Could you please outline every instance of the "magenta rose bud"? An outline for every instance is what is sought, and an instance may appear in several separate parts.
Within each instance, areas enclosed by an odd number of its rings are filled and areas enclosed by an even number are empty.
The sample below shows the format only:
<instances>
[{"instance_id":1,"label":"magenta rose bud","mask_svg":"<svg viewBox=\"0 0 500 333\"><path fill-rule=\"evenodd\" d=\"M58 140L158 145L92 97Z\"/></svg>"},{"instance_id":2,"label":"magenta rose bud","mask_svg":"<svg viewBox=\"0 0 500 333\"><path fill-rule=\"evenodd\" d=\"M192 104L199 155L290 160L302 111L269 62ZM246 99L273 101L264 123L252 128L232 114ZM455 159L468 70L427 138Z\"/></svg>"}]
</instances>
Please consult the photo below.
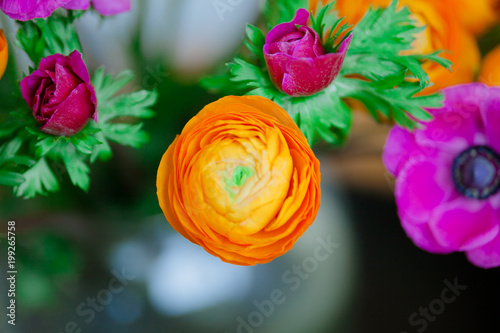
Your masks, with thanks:
<instances>
[{"instance_id":1,"label":"magenta rose bud","mask_svg":"<svg viewBox=\"0 0 500 333\"><path fill-rule=\"evenodd\" d=\"M347 37L340 45L338 53L326 53L319 35L311 28L306 26L310 15L305 9L299 9L291 22L279 24L272 29L266 37L266 43L264 47L264 55L271 80L278 89L293 97L311 95L321 91L330 85L339 73L347 52L352 36Z\"/></svg>"},{"instance_id":2,"label":"magenta rose bud","mask_svg":"<svg viewBox=\"0 0 500 333\"><path fill-rule=\"evenodd\" d=\"M78 51L74 51L68 56L57 54L49 56L41 61L38 69L21 81L21 88L23 97L33 112L34 117L41 126L40 130L51 135L64 136L73 136L82 130L91 118L96 118L97 99L94 88L90 82L90 77L81 55Z\"/></svg>"}]
</instances>

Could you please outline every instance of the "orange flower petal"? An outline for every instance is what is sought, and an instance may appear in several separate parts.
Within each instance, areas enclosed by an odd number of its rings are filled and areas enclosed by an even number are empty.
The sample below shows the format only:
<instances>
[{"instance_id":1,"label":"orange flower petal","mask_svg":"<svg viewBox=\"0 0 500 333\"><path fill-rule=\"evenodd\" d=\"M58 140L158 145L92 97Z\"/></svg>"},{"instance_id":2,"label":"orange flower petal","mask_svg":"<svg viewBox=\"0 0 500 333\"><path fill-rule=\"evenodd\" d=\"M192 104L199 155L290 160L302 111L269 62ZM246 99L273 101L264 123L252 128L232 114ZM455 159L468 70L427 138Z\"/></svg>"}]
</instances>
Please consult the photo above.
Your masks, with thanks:
<instances>
[{"instance_id":1,"label":"orange flower petal","mask_svg":"<svg viewBox=\"0 0 500 333\"><path fill-rule=\"evenodd\" d=\"M483 61L481 71L479 77L479 81L491 86L495 85L500 87L500 46L498 46L488 53L485 57Z\"/></svg>"},{"instance_id":2,"label":"orange flower petal","mask_svg":"<svg viewBox=\"0 0 500 333\"><path fill-rule=\"evenodd\" d=\"M6 38L3 30L1 28L0 31L0 79L2 78L5 72L8 60L8 46Z\"/></svg>"}]
</instances>

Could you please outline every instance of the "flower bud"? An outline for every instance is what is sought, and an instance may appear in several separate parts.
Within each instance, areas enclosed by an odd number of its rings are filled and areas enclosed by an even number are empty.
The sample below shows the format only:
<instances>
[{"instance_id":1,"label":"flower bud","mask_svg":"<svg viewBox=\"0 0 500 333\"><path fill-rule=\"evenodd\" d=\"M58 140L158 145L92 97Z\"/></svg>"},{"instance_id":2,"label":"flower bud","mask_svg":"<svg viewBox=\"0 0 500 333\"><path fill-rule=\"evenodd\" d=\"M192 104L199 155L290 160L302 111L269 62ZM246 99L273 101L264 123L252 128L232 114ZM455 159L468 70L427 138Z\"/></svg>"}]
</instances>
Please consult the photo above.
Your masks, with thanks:
<instances>
[{"instance_id":1,"label":"flower bud","mask_svg":"<svg viewBox=\"0 0 500 333\"><path fill-rule=\"evenodd\" d=\"M326 53L319 36L316 31L306 25L310 15L305 9L299 9L291 22L279 24L272 29L266 37L266 43L264 47L264 55L271 80L278 89L293 97L311 95L319 92L329 86L339 73L344 60L352 37L350 36L343 41L337 53Z\"/></svg>"},{"instance_id":2,"label":"flower bud","mask_svg":"<svg viewBox=\"0 0 500 333\"><path fill-rule=\"evenodd\" d=\"M23 97L33 112L34 117L41 126L40 130L49 134L61 136L72 136L82 130L90 119L96 117L97 100L94 88L90 82L90 77L81 55L77 50L67 56L57 54L49 56L41 61L38 69L21 81L21 88Z\"/></svg>"}]
</instances>

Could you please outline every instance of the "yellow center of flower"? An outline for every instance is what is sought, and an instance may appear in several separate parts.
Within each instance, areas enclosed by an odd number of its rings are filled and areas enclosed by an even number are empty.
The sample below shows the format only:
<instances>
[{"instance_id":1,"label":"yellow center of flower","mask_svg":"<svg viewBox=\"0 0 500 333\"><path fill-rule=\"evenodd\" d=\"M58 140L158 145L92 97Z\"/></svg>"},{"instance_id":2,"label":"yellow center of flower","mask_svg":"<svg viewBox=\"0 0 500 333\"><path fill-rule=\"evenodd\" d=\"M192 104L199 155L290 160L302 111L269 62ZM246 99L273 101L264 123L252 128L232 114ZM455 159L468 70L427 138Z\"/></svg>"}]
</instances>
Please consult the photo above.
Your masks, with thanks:
<instances>
[{"instance_id":1,"label":"yellow center of flower","mask_svg":"<svg viewBox=\"0 0 500 333\"><path fill-rule=\"evenodd\" d=\"M284 137L278 129L271 127L259 128L235 120L235 123L218 122L204 138L206 145L194 156L185 179L185 187L188 192L185 202L187 210L195 219L204 221L209 228L205 231L209 234L211 229L225 236L236 233L246 235L253 234L263 229L279 212L288 193L293 169L293 161Z\"/></svg>"}]
</instances>

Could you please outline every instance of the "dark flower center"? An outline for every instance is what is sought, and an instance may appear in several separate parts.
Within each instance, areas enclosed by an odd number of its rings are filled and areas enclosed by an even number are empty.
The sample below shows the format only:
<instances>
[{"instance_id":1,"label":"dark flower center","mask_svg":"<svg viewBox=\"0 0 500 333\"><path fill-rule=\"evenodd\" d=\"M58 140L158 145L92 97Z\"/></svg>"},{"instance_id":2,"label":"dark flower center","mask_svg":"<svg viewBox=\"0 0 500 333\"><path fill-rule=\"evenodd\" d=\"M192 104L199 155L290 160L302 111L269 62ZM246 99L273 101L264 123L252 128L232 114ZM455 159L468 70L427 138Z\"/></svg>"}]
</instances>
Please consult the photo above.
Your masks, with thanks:
<instances>
[{"instance_id":1,"label":"dark flower center","mask_svg":"<svg viewBox=\"0 0 500 333\"><path fill-rule=\"evenodd\" d=\"M481 200L486 199L500 191L500 155L494 150L488 146L476 146L463 151L455 160L453 166L453 177L454 183L458 191L467 197Z\"/></svg>"}]
</instances>

